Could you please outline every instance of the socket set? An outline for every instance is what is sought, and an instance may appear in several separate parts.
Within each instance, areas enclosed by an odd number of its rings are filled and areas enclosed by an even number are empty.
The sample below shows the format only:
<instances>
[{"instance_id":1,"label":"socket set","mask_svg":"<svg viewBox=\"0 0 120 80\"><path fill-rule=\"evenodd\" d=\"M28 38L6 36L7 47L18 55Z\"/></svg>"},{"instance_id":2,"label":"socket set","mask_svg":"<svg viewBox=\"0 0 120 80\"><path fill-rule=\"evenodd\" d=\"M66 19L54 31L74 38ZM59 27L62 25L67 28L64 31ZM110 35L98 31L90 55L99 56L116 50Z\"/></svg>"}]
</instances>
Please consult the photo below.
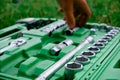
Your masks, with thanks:
<instances>
[{"instance_id":1,"label":"socket set","mask_svg":"<svg viewBox=\"0 0 120 80\"><path fill-rule=\"evenodd\" d=\"M67 25L65 21L60 19L50 18L24 18L26 19L21 19L17 21L16 20L16 24L0 30L0 80L119 80L120 78L120 27L110 26L104 23L99 24L97 23L87 23L83 26L79 28L80 27L77 27L73 30L69 30Z\"/></svg>"}]
</instances>

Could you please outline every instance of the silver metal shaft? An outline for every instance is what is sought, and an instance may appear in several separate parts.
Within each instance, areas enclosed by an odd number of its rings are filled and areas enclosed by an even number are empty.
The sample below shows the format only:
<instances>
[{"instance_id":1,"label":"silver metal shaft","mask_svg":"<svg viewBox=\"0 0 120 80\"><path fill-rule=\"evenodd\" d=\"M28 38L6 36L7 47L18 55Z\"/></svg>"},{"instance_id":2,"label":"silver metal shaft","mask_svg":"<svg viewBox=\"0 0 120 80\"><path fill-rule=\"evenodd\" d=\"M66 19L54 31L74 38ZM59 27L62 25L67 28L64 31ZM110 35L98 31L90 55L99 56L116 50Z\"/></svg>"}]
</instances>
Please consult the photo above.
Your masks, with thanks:
<instances>
[{"instance_id":1,"label":"silver metal shaft","mask_svg":"<svg viewBox=\"0 0 120 80\"><path fill-rule=\"evenodd\" d=\"M11 48L17 46L14 44L12 45L10 45L0 50L0 54L6 51Z\"/></svg>"},{"instance_id":2,"label":"silver metal shaft","mask_svg":"<svg viewBox=\"0 0 120 80\"><path fill-rule=\"evenodd\" d=\"M6 51L9 50L9 49L14 47L17 46L23 45L26 41L25 39L19 38L14 40L10 43L11 44L7 46L2 49L0 49L0 54L1 54Z\"/></svg>"},{"instance_id":3,"label":"silver metal shaft","mask_svg":"<svg viewBox=\"0 0 120 80\"><path fill-rule=\"evenodd\" d=\"M36 78L35 80L47 80L59 69L67 62L73 57L76 53L77 52L81 49L87 44L93 41L93 38L90 36L86 39L73 50L62 58L53 65L50 67Z\"/></svg>"}]
</instances>

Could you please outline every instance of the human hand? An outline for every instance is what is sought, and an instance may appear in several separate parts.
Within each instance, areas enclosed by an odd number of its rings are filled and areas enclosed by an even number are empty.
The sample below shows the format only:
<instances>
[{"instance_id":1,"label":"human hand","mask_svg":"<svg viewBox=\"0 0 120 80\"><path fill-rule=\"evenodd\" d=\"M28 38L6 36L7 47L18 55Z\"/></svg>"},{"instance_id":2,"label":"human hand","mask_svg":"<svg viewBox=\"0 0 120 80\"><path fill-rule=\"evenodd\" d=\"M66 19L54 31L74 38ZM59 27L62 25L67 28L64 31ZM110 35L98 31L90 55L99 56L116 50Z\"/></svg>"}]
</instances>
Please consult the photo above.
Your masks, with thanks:
<instances>
[{"instance_id":1,"label":"human hand","mask_svg":"<svg viewBox=\"0 0 120 80\"><path fill-rule=\"evenodd\" d=\"M86 0L57 0L57 1L61 8L60 7L59 11L64 13L64 18L66 21L68 25L68 26L71 30L75 28L77 26L81 27L82 26L85 24L90 17L91 16L91 12L87 3Z\"/></svg>"}]
</instances>

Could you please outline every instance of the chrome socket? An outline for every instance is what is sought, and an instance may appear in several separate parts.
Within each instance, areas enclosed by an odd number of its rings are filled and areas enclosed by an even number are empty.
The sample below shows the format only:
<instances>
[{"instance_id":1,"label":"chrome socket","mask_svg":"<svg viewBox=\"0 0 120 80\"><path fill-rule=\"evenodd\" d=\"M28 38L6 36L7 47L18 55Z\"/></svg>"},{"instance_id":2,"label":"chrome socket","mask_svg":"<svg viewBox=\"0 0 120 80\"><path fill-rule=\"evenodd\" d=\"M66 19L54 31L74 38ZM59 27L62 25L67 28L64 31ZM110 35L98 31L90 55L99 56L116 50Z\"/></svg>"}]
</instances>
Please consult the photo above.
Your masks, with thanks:
<instances>
[{"instance_id":1,"label":"chrome socket","mask_svg":"<svg viewBox=\"0 0 120 80\"><path fill-rule=\"evenodd\" d=\"M120 31L116 29L112 29L111 32L115 32L118 33Z\"/></svg>"},{"instance_id":2,"label":"chrome socket","mask_svg":"<svg viewBox=\"0 0 120 80\"><path fill-rule=\"evenodd\" d=\"M101 39L103 39L107 41L109 41L113 38L106 36Z\"/></svg>"},{"instance_id":3,"label":"chrome socket","mask_svg":"<svg viewBox=\"0 0 120 80\"><path fill-rule=\"evenodd\" d=\"M80 27L75 27L75 28L71 30L71 29L67 27L67 28L64 32L65 34L69 36L73 34L73 32L77 31L79 28Z\"/></svg>"},{"instance_id":4,"label":"chrome socket","mask_svg":"<svg viewBox=\"0 0 120 80\"><path fill-rule=\"evenodd\" d=\"M111 34L115 36L117 33L118 32L111 32L111 31L107 34Z\"/></svg>"},{"instance_id":5,"label":"chrome socket","mask_svg":"<svg viewBox=\"0 0 120 80\"><path fill-rule=\"evenodd\" d=\"M95 46L91 46L93 47L88 48L88 50L96 53L100 52L100 48L99 48Z\"/></svg>"},{"instance_id":6,"label":"chrome socket","mask_svg":"<svg viewBox=\"0 0 120 80\"><path fill-rule=\"evenodd\" d=\"M98 41L98 42L106 45L106 44L109 42L103 39L99 40Z\"/></svg>"},{"instance_id":7,"label":"chrome socket","mask_svg":"<svg viewBox=\"0 0 120 80\"><path fill-rule=\"evenodd\" d=\"M70 45L74 43L73 42L71 39L67 39L62 42L56 45L50 50L50 54L56 56L58 56L60 51L65 47Z\"/></svg>"},{"instance_id":8,"label":"chrome socket","mask_svg":"<svg viewBox=\"0 0 120 80\"><path fill-rule=\"evenodd\" d=\"M61 27L63 26L61 25L65 25L66 22L64 20L60 20L56 22L56 26L55 24L50 24L49 27L46 28L42 30L43 32L48 33L52 32L56 30Z\"/></svg>"},{"instance_id":9,"label":"chrome socket","mask_svg":"<svg viewBox=\"0 0 120 80\"><path fill-rule=\"evenodd\" d=\"M68 46L74 43L73 42L71 39L66 39L66 40L61 43L68 45L66 46Z\"/></svg>"},{"instance_id":10,"label":"chrome socket","mask_svg":"<svg viewBox=\"0 0 120 80\"><path fill-rule=\"evenodd\" d=\"M99 48L102 48L106 46L102 43L98 42L93 45L94 46L95 46Z\"/></svg>"},{"instance_id":11,"label":"chrome socket","mask_svg":"<svg viewBox=\"0 0 120 80\"><path fill-rule=\"evenodd\" d=\"M74 60L75 62L80 63L84 65L89 63L90 61L90 59L86 56L81 56L83 55L79 56L76 56Z\"/></svg>"},{"instance_id":12,"label":"chrome socket","mask_svg":"<svg viewBox=\"0 0 120 80\"><path fill-rule=\"evenodd\" d=\"M75 76L75 74L83 69L83 65L79 63L73 62L67 62L69 63L65 64L65 72L64 70L65 79L63 80L73 80Z\"/></svg>"},{"instance_id":13,"label":"chrome socket","mask_svg":"<svg viewBox=\"0 0 120 80\"><path fill-rule=\"evenodd\" d=\"M114 37L114 34L107 34L104 36L112 38Z\"/></svg>"},{"instance_id":14,"label":"chrome socket","mask_svg":"<svg viewBox=\"0 0 120 80\"><path fill-rule=\"evenodd\" d=\"M16 39L11 42L10 43L10 44L2 49L0 49L0 54L1 54L6 51L14 47L18 47L26 43L27 41L25 39L19 38L17 39Z\"/></svg>"},{"instance_id":15,"label":"chrome socket","mask_svg":"<svg viewBox=\"0 0 120 80\"><path fill-rule=\"evenodd\" d=\"M94 52L90 51L85 51L84 53L83 51L81 55L84 56L86 56L90 58L96 57L95 56L96 54Z\"/></svg>"}]
</instances>

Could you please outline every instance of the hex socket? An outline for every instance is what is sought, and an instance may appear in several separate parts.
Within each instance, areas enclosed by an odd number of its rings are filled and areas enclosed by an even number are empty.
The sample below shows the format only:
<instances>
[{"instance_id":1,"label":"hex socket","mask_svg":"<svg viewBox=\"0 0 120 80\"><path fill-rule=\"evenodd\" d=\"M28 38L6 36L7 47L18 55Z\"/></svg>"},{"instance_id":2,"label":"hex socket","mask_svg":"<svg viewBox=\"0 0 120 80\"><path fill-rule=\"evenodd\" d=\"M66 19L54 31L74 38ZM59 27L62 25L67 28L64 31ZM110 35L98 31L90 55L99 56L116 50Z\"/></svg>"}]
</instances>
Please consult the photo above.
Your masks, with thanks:
<instances>
[{"instance_id":1,"label":"hex socket","mask_svg":"<svg viewBox=\"0 0 120 80\"><path fill-rule=\"evenodd\" d=\"M115 36L117 33L118 32L111 32L111 31L107 34L111 34Z\"/></svg>"},{"instance_id":2,"label":"hex socket","mask_svg":"<svg viewBox=\"0 0 120 80\"><path fill-rule=\"evenodd\" d=\"M107 41L109 41L113 38L106 36L101 39L103 39Z\"/></svg>"},{"instance_id":3,"label":"hex socket","mask_svg":"<svg viewBox=\"0 0 120 80\"><path fill-rule=\"evenodd\" d=\"M90 58L96 57L95 56L96 54L94 52L90 51L85 51L84 53L83 51L81 55L86 56Z\"/></svg>"},{"instance_id":4,"label":"hex socket","mask_svg":"<svg viewBox=\"0 0 120 80\"><path fill-rule=\"evenodd\" d=\"M54 56L58 56L60 51L65 47L70 45L74 43L73 42L71 39L67 39L61 42L62 43L57 44L51 49L50 50L50 54Z\"/></svg>"},{"instance_id":5,"label":"hex socket","mask_svg":"<svg viewBox=\"0 0 120 80\"><path fill-rule=\"evenodd\" d=\"M98 40L99 43L106 44L109 42L103 39L100 40Z\"/></svg>"},{"instance_id":6,"label":"hex socket","mask_svg":"<svg viewBox=\"0 0 120 80\"><path fill-rule=\"evenodd\" d=\"M84 65L89 63L90 61L90 59L86 56L81 56L83 55L79 56L76 56L74 60L75 62L84 64Z\"/></svg>"},{"instance_id":7,"label":"hex socket","mask_svg":"<svg viewBox=\"0 0 120 80\"><path fill-rule=\"evenodd\" d=\"M88 48L88 50L96 53L100 52L100 48L99 48L95 46L91 46L93 47Z\"/></svg>"},{"instance_id":8,"label":"hex socket","mask_svg":"<svg viewBox=\"0 0 120 80\"><path fill-rule=\"evenodd\" d=\"M98 42L93 45L99 48L103 48L105 45L102 43Z\"/></svg>"},{"instance_id":9,"label":"hex socket","mask_svg":"<svg viewBox=\"0 0 120 80\"><path fill-rule=\"evenodd\" d=\"M79 63L73 62L67 62L69 63L65 64L65 69L64 73L65 79L63 80L73 80L76 73L82 70L83 69L83 65Z\"/></svg>"},{"instance_id":10,"label":"hex socket","mask_svg":"<svg viewBox=\"0 0 120 80\"><path fill-rule=\"evenodd\" d=\"M119 32L119 30L115 29L110 30L113 32Z\"/></svg>"},{"instance_id":11,"label":"hex socket","mask_svg":"<svg viewBox=\"0 0 120 80\"><path fill-rule=\"evenodd\" d=\"M107 37L113 38L114 36L114 34L106 34Z\"/></svg>"}]
</instances>

